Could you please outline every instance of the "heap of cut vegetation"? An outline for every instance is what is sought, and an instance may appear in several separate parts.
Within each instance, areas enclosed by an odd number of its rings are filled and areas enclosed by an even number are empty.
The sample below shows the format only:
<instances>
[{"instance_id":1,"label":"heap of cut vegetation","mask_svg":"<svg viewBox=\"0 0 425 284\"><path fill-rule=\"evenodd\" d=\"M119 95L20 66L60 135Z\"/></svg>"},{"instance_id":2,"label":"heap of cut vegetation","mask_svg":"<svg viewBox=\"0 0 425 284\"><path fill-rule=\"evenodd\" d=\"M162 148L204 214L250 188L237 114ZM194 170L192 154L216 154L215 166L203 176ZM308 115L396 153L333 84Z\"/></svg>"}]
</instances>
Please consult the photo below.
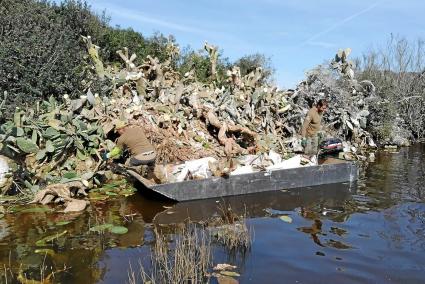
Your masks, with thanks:
<instances>
[{"instance_id":1,"label":"heap of cut vegetation","mask_svg":"<svg viewBox=\"0 0 425 284\"><path fill-rule=\"evenodd\" d=\"M157 35L147 39L135 31L109 27L106 16L95 16L83 1L65 1L60 4L28 0L18 2L6 0L0 8L5 17L0 18L3 28L0 34L0 61L4 62L0 68L0 92L4 95L0 104L4 122L0 128L1 153L17 161L24 171L15 171L13 182L20 191L36 193L43 185L80 181L89 189L115 177L111 171L103 166L98 153L99 148L111 149L114 145L113 125L118 120L125 119L144 128L158 154L157 164L176 163L209 156L220 161L217 173L232 163L232 158L250 153L260 154L273 150L287 157L300 150L298 135L304 118L311 105L323 98L331 102L324 119L328 136L343 138L345 151L353 153L352 158L364 158L364 151L381 143L386 144L406 145L413 139L421 139L425 133L421 108L425 93L412 82L423 82L422 45L418 43L417 54L409 53L411 60L404 63L396 56L390 62L398 62L398 67L376 65L378 61L366 58L363 64L349 60L350 49L339 50L334 59L308 72L306 78L293 90L279 90L270 80L273 73L268 60L260 54L243 57L232 64L221 55L217 46L206 42L203 50L181 49L173 38ZM401 50L408 45L403 40L394 45ZM9 182L8 187L2 189L2 193L11 193ZM396 84L401 94L390 88ZM399 103L403 112L394 109Z\"/></svg>"}]
</instances>

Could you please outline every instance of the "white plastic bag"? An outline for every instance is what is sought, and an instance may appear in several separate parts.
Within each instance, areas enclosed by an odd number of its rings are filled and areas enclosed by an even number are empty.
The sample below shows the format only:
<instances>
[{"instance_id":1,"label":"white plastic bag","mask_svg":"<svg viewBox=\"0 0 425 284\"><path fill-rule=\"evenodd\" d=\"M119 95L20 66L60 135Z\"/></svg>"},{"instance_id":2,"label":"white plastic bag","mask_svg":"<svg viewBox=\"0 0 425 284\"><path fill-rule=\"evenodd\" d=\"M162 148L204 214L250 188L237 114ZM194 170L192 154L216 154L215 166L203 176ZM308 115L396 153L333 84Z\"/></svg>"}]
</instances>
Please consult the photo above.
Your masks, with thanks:
<instances>
[{"instance_id":1,"label":"white plastic bag","mask_svg":"<svg viewBox=\"0 0 425 284\"><path fill-rule=\"evenodd\" d=\"M188 161L187 160L184 164L175 166L173 170L173 175L176 175L176 182L184 181L190 173L194 178L200 179L212 177L212 174L209 168L209 162L214 163L218 161L212 157L207 157L196 160Z\"/></svg>"},{"instance_id":2,"label":"white plastic bag","mask_svg":"<svg viewBox=\"0 0 425 284\"><path fill-rule=\"evenodd\" d=\"M282 162L282 158L281 155L272 150L271 149L268 155L269 157L272 161L274 165L279 164Z\"/></svg>"},{"instance_id":3,"label":"white plastic bag","mask_svg":"<svg viewBox=\"0 0 425 284\"><path fill-rule=\"evenodd\" d=\"M2 186L6 181L6 174L9 172L10 168L8 162L6 158L0 155L0 186Z\"/></svg>"},{"instance_id":4,"label":"white plastic bag","mask_svg":"<svg viewBox=\"0 0 425 284\"><path fill-rule=\"evenodd\" d=\"M301 167L301 155L297 155L287 160L284 160L278 164L273 165L266 168L267 171L274 170L287 169Z\"/></svg>"},{"instance_id":5,"label":"white plastic bag","mask_svg":"<svg viewBox=\"0 0 425 284\"><path fill-rule=\"evenodd\" d=\"M236 175L246 174L249 173L253 173L254 171L253 167L249 165L245 165L247 166L242 166L235 169L235 170L230 173L231 176Z\"/></svg>"}]
</instances>

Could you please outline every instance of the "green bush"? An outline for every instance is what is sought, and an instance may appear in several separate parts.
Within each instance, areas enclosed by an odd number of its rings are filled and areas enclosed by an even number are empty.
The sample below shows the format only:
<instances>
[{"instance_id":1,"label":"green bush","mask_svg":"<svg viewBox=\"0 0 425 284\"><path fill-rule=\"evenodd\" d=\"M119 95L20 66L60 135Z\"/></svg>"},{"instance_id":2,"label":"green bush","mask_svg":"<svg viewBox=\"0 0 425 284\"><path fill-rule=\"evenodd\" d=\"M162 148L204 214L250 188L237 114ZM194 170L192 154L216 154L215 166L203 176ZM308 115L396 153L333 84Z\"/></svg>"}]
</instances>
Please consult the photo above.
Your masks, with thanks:
<instances>
[{"instance_id":1,"label":"green bush","mask_svg":"<svg viewBox=\"0 0 425 284\"><path fill-rule=\"evenodd\" d=\"M102 32L106 24L106 20L91 13L87 4L79 1L66 1L59 5L44 1L22 0L18 1L12 0L2 0L0 7L0 49L0 92L8 91L9 95L6 107L12 109L16 105L32 104L36 100L45 99L50 95L59 96L67 93L74 96L79 93L81 80L85 77L84 63L85 51L79 36L89 34L96 39L102 37ZM14 113L9 110L4 113Z\"/></svg>"},{"instance_id":2,"label":"green bush","mask_svg":"<svg viewBox=\"0 0 425 284\"><path fill-rule=\"evenodd\" d=\"M263 75L262 82L269 82L272 78L275 72L274 68L272 66L271 59L260 53L254 53L256 54L247 55L242 57L235 62L235 65L239 66L241 72L241 76L244 76L255 70L256 68L261 67L263 71Z\"/></svg>"},{"instance_id":3,"label":"green bush","mask_svg":"<svg viewBox=\"0 0 425 284\"><path fill-rule=\"evenodd\" d=\"M178 71L183 75L191 70L195 70L195 75L196 79L207 84L210 80L211 76L211 63L209 58L207 54L204 50L199 51L195 51L190 48L191 47L187 47L182 50L181 54L178 60ZM218 80L223 80L226 75L226 70L231 68L231 64L230 64L228 59L223 57L221 51L218 56L217 67L217 76Z\"/></svg>"},{"instance_id":4,"label":"green bush","mask_svg":"<svg viewBox=\"0 0 425 284\"><path fill-rule=\"evenodd\" d=\"M59 98L66 94L72 97L77 97L90 86L93 91L106 94L110 91L102 82L95 81L88 85L86 84L93 78L91 65L86 48L81 36L91 35L93 43L101 47L100 55L105 64L124 64L116 53L117 50L127 47L130 53L136 53L137 57L136 64L141 64L149 54L163 62L169 59L166 50L170 41L176 44L175 38L171 36L167 37L158 32L149 38L132 29L126 29L108 26L109 20L104 13L100 15L93 13L89 5L83 0L66 0L58 4L54 2L31 0L0 0L0 109L3 120L14 113L15 106L24 107L49 97ZM180 55L173 59L170 65L183 75L194 68L196 77L200 82L211 83L211 64L205 51L195 51L188 47L183 50ZM259 54L242 57L235 64L240 66L243 76L260 65L265 72L265 80L269 79L273 71L269 59ZM226 77L226 70L230 68L232 64L220 52L217 64L218 80L217 84L221 84ZM6 90L9 95L2 108L1 99Z\"/></svg>"},{"instance_id":5,"label":"green bush","mask_svg":"<svg viewBox=\"0 0 425 284\"><path fill-rule=\"evenodd\" d=\"M169 40L175 43L175 39L172 37L167 38L163 34L155 33L152 37L146 38L140 33L130 28L126 29L121 29L119 26L114 28L108 28L101 42L98 43L102 48L101 56L104 61L111 63L122 63L122 61L116 52L126 46L129 50L130 54L134 53L138 56L135 62L139 66L148 55L159 58L161 62L167 60L166 47Z\"/></svg>"}]
</instances>

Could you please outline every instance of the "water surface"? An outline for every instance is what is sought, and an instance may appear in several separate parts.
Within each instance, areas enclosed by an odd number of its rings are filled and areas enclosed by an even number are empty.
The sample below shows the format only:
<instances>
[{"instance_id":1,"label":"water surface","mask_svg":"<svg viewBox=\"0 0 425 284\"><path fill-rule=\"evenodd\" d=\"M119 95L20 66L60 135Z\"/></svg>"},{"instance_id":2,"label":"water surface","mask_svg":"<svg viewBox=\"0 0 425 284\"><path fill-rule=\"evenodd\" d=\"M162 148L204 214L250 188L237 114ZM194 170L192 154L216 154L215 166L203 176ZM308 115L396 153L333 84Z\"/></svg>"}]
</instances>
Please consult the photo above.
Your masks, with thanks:
<instances>
[{"instance_id":1,"label":"water surface","mask_svg":"<svg viewBox=\"0 0 425 284\"><path fill-rule=\"evenodd\" d=\"M229 206L237 213L246 214L253 240L251 249L244 253L231 253L219 244L213 243L213 263L231 263L237 265L241 283L404 283L423 283L425 278L425 198L424 193L425 145L416 145L409 148L403 148L399 153L379 152L375 162L366 166L357 185L341 184L295 190L175 204L147 199L138 194L126 198L119 197L93 202L89 210L81 214L71 215L48 212L37 213L27 212L6 213L0 221L0 263L3 269L2 278L13 284L19 271L29 278L40 279L40 266L45 268L44 274L61 270L66 266L65 271L56 273L54 282L69 283L126 283L130 264L137 269L139 263L148 264L150 249L155 240L152 228L172 228L188 218L195 222L202 222L220 213L220 206ZM127 234L121 235L93 232L88 229L103 222L126 226L129 230ZM36 242L41 238L67 230L66 234L46 246L37 246ZM288 223L278 219L282 215L289 215L293 221ZM65 220L70 223L61 226Z\"/></svg>"}]
</instances>

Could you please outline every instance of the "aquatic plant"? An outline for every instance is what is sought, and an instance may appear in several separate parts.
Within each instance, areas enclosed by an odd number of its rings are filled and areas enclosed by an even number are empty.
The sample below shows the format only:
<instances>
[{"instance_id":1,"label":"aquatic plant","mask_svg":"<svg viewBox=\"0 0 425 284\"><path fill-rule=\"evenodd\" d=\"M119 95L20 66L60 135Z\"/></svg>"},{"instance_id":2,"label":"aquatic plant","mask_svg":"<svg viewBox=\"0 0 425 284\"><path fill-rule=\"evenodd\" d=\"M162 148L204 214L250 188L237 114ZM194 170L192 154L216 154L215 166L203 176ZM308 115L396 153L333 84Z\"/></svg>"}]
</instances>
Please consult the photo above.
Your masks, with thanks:
<instances>
[{"instance_id":1,"label":"aquatic plant","mask_svg":"<svg viewBox=\"0 0 425 284\"><path fill-rule=\"evenodd\" d=\"M246 224L246 214L240 215L235 214L230 206L225 203L217 207L221 213L220 218L213 220L213 228L210 230L213 237L215 237L217 241L223 245L231 251L240 251L243 253L247 251L251 246L251 234L250 230Z\"/></svg>"},{"instance_id":2,"label":"aquatic plant","mask_svg":"<svg viewBox=\"0 0 425 284\"><path fill-rule=\"evenodd\" d=\"M144 283L205 283L207 278L208 270L211 266L211 241L208 235L205 231L198 228L193 224L189 223L181 229L177 230L176 234L176 238L172 247L166 236L161 234L158 230L154 231L156 238L155 244L152 249L151 258L151 270L146 270L141 263L137 274L130 265L128 275L128 282L131 284L140 283L140 279Z\"/></svg>"}]
</instances>

